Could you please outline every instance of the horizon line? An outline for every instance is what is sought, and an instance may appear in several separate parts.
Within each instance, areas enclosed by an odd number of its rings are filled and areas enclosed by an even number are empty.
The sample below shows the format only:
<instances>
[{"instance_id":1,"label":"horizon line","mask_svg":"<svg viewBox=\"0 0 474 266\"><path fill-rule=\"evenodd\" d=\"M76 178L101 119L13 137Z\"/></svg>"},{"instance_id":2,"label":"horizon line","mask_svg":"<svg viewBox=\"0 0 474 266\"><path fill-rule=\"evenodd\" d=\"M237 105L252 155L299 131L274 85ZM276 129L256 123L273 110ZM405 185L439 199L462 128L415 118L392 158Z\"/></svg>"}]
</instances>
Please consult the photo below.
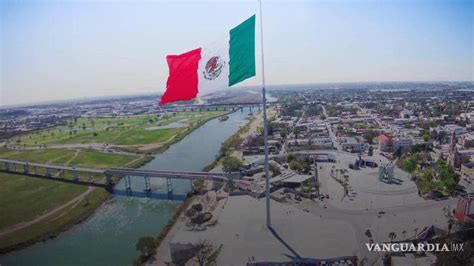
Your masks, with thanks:
<instances>
[{"instance_id":1,"label":"horizon line","mask_svg":"<svg viewBox=\"0 0 474 266\"><path fill-rule=\"evenodd\" d=\"M139 92L132 94L123 94L105 95L89 96L70 98L66 98L54 100L38 101L0 105L0 109L26 107L37 105L58 104L67 102L72 101L90 101L95 99L106 98L130 97L135 96L141 96L158 94L159 95L165 93L160 91L155 92ZM455 81L445 80L433 81L435 80L427 81L429 80L421 81L410 81L352 81L330 82L304 83L282 84L267 84L266 87L272 89L268 87L277 86L291 86L322 85L353 84L386 83L452 83L472 83L474 86L474 80L471 81L467 80L459 80ZM248 89L255 89L260 87L260 85L249 85L247 86L237 86L231 88ZM220 91L216 90L218 91L211 92L206 95Z\"/></svg>"}]
</instances>

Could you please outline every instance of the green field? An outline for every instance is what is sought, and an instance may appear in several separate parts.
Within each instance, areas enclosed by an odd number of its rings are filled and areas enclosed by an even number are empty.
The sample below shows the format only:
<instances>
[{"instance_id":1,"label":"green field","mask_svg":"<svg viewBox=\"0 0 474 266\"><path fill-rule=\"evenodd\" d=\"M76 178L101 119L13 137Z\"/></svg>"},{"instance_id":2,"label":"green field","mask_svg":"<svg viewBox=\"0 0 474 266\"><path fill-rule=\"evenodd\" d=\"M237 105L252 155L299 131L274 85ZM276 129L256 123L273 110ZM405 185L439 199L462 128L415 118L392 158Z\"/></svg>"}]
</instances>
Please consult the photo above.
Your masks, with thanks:
<instances>
[{"instance_id":1,"label":"green field","mask_svg":"<svg viewBox=\"0 0 474 266\"><path fill-rule=\"evenodd\" d=\"M206 111L204 112L184 112L156 115L139 115L124 117L96 118L82 118L70 120L65 125L47 129L41 130L31 133L14 137L9 140L10 144L18 147L60 144L75 144L104 143L118 145L141 145L165 142L171 139L179 133L183 133L197 124L222 115L226 113L225 111ZM184 127L147 130L145 129L159 126L164 126L178 122Z\"/></svg>"},{"instance_id":2,"label":"green field","mask_svg":"<svg viewBox=\"0 0 474 266\"><path fill-rule=\"evenodd\" d=\"M66 202L87 190L87 186L82 186L57 182L15 174L0 173L0 206L0 229L23 221L27 221L33 219L34 217L43 213L47 210L56 207L61 202Z\"/></svg>"},{"instance_id":3,"label":"green field","mask_svg":"<svg viewBox=\"0 0 474 266\"><path fill-rule=\"evenodd\" d=\"M99 168L122 167L127 167L129 163L142 157L138 155L131 155L111 153L105 153L89 149L81 149L77 151L70 149L46 149L29 151L27 150L16 150L0 149L0 158L7 159L40 163L61 164Z\"/></svg>"},{"instance_id":4,"label":"green field","mask_svg":"<svg viewBox=\"0 0 474 266\"><path fill-rule=\"evenodd\" d=\"M86 191L87 187L83 186L36 178L13 174L0 173L0 210L0 229L9 227L20 222L29 221L42 214L71 200ZM71 205L39 222L27 227L6 235L0 236L0 253L6 252L10 250L55 236L72 225L77 223L86 218L110 196L108 192L102 189L96 188L89 194L78 204Z\"/></svg>"},{"instance_id":5,"label":"green field","mask_svg":"<svg viewBox=\"0 0 474 266\"><path fill-rule=\"evenodd\" d=\"M138 156L117 154L102 153L92 150L81 150L77 156L70 162L70 165L83 166L85 167L92 166L95 168L100 168L121 167L127 167L130 162L141 157Z\"/></svg>"},{"instance_id":6,"label":"green field","mask_svg":"<svg viewBox=\"0 0 474 266\"><path fill-rule=\"evenodd\" d=\"M18 223L29 221L40 215L61 205L84 193L89 188L85 186L66 183L54 180L47 180L19 174L0 173L0 229L8 227ZM0 252L45 239L58 234L65 229L85 218L95 210L103 201L109 197L109 193L101 188L96 188L78 204L66 208L42 221L25 228L0 237ZM79 151L64 149L52 149L27 151L0 149L0 158L4 158L43 163L47 162L59 164L65 164L98 168L121 167L127 167L132 163L149 158L145 156L104 153L93 150L83 149ZM72 179L72 173L66 172L65 179ZM98 181L104 177L97 175L92 180ZM81 179L88 179L88 176L81 176Z\"/></svg>"},{"instance_id":7,"label":"green field","mask_svg":"<svg viewBox=\"0 0 474 266\"><path fill-rule=\"evenodd\" d=\"M0 158L5 159L17 160L22 161L28 161L40 163L63 164L73 157L75 150L59 149L52 149L42 150L26 151L16 150L0 149Z\"/></svg>"}]
</instances>

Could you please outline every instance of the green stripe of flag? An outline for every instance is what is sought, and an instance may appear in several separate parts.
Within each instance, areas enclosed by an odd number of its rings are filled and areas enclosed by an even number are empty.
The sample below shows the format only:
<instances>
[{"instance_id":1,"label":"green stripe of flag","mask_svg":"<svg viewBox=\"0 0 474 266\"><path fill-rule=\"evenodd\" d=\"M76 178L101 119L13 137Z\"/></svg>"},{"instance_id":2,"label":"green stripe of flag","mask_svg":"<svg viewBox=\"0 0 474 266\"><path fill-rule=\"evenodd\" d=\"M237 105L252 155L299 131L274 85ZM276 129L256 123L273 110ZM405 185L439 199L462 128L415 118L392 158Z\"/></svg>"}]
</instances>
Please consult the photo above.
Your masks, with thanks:
<instances>
[{"instance_id":1,"label":"green stripe of flag","mask_svg":"<svg viewBox=\"0 0 474 266\"><path fill-rule=\"evenodd\" d=\"M255 15L254 15L234 28L230 30L229 53L229 86L231 86L256 75L255 64Z\"/></svg>"}]
</instances>

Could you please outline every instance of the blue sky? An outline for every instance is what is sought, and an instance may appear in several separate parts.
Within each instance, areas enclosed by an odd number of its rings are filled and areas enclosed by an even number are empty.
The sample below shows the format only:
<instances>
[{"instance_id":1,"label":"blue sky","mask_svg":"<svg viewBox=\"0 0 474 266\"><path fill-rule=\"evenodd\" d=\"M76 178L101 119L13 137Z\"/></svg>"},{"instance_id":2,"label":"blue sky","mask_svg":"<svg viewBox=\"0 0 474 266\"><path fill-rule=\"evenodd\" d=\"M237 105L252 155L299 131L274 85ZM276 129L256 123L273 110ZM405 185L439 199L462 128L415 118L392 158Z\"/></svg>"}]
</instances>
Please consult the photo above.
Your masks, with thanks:
<instances>
[{"instance_id":1,"label":"blue sky","mask_svg":"<svg viewBox=\"0 0 474 266\"><path fill-rule=\"evenodd\" d=\"M258 11L258 3L254 1L129 1L1 1L1 25L0 35L1 51L1 74L0 105L4 105L73 98L155 92L164 92L168 71L165 59L166 54L179 54L226 36L228 30ZM266 79L268 84L281 84L368 81L450 81L474 79L474 8L473 1L282 1L263 1L264 37ZM261 83L259 44L257 50L257 76L241 85L255 85Z\"/></svg>"}]
</instances>

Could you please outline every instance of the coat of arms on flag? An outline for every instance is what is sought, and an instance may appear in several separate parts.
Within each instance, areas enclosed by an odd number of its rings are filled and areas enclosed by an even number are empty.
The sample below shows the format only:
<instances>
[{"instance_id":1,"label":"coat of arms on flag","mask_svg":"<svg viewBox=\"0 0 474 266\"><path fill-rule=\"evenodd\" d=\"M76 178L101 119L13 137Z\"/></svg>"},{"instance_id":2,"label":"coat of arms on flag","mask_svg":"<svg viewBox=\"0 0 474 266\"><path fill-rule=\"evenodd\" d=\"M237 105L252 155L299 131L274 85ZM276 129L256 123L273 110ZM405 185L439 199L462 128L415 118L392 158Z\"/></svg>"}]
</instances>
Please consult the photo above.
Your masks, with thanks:
<instances>
[{"instance_id":1,"label":"coat of arms on flag","mask_svg":"<svg viewBox=\"0 0 474 266\"><path fill-rule=\"evenodd\" d=\"M178 55L171 55L167 56L167 60L169 69L169 75L166 87L166 91L161 99L160 104L165 104L171 102L189 100L196 98L198 92L212 87L216 89L224 88L232 86L256 75L255 64L255 14L248 19L229 31L229 37L226 41L222 40L220 47L215 49L210 49L203 47Z\"/></svg>"}]
</instances>

